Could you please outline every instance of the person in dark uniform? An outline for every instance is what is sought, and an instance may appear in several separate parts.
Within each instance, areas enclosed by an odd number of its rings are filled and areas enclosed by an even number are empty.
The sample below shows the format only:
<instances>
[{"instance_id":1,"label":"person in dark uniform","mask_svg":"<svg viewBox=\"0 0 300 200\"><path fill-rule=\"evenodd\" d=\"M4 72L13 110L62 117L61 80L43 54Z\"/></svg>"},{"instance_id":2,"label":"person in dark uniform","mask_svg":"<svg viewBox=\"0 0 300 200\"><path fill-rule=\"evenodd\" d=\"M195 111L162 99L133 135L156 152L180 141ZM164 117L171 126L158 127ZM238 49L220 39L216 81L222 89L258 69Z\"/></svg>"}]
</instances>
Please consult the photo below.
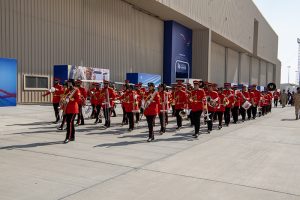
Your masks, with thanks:
<instances>
[{"instance_id":1,"label":"person in dark uniform","mask_svg":"<svg viewBox=\"0 0 300 200\"><path fill-rule=\"evenodd\" d=\"M52 123L58 123L60 119L59 110L59 105L61 98L61 97L64 93L64 89L62 85L59 84L59 79L54 79L54 85L48 92L41 96L43 96L44 97L52 93L53 93L52 101L56 120Z\"/></svg>"},{"instance_id":2,"label":"person in dark uniform","mask_svg":"<svg viewBox=\"0 0 300 200\"><path fill-rule=\"evenodd\" d=\"M74 121L76 116L79 112L79 108L78 103L80 100L80 91L75 87L74 79L73 81L72 79L68 81L68 88L66 92L65 102L65 106L64 110L65 110L67 126L67 130L66 137L64 143L67 143L75 140L75 132Z\"/></svg>"}]
</instances>

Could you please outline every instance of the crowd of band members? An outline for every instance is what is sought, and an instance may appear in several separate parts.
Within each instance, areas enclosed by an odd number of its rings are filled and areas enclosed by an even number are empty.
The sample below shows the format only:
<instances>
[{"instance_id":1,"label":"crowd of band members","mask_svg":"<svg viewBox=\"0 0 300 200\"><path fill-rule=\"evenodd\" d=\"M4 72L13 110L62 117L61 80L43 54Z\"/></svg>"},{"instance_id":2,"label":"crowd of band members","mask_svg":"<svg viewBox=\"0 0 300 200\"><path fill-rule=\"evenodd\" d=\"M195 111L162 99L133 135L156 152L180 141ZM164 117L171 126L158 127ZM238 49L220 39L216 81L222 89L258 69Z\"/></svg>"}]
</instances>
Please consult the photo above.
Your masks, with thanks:
<instances>
[{"instance_id":1,"label":"crowd of band members","mask_svg":"<svg viewBox=\"0 0 300 200\"><path fill-rule=\"evenodd\" d=\"M273 98L275 107L282 94L276 91L272 93L267 91L261 92L257 90L256 84L248 88L245 86L240 90L235 86L231 87L231 84L224 84L224 87L218 88L217 84L199 81L194 81L193 86L190 84L185 85L180 81L170 89L163 84L160 84L157 92L153 83L148 83L148 89L144 88L141 83L133 85L126 80L121 90L117 91L111 87L109 81L103 81L103 87L100 87L100 83L93 83L92 88L87 91L82 85L82 81L68 80L63 87L59 83L59 79L54 81L53 103L56 119L55 124L60 121L59 108L63 110L62 122L58 129L62 130L65 123L67 124L67 131L65 143L75 140L75 133L74 122L77 114L77 121L76 125L84 125L83 108L85 106L87 98L89 98L92 106L92 116L95 120L95 124L103 122L100 113L103 113L105 122L103 127L108 129L111 125L111 116L116 116L115 107L115 102L119 101L121 105L123 113L122 125L128 125L128 132L132 131L144 115L148 125L149 133L149 137L147 141L150 142L154 140L154 132L153 128L156 116L159 116L160 126L160 135L166 132L167 125L169 122L168 117L169 110L172 109L172 116L176 118L177 130L182 128L183 115L187 111L188 116L195 131L193 136L198 137L200 133L200 119L203 114L204 121L207 126L207 134L213 130L213 122L218 119L218 129L223 128L223 118L225 126L229 126L232 117L234 125L238 122L239 115L241 115L242 121L254 119L259 115L264 115L271 112ZM250 108L245 109L243 105L246 101L251 103ZM50 95L49 91L42 96Z\"/></svg>"}]
</instances>

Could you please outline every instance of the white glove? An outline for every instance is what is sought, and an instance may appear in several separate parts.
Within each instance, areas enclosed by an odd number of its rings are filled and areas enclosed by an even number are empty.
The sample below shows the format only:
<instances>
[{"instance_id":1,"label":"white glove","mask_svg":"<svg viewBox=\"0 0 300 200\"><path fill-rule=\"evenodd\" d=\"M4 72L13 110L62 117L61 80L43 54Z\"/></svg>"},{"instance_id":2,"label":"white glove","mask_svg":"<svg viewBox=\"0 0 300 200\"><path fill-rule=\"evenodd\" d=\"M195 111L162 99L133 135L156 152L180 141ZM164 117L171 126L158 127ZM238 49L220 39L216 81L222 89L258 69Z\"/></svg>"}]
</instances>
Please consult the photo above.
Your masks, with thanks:
<instances>
[{"instance_id":1,"label":"white glove","mask_svg":"<svg viewBox=\"0 0 300 200\"><path fill-rule=\"evenodd\" d=\"M69 103L70 99L68 98L66 98L66 102Z\"/></svg>"}]
</instances>

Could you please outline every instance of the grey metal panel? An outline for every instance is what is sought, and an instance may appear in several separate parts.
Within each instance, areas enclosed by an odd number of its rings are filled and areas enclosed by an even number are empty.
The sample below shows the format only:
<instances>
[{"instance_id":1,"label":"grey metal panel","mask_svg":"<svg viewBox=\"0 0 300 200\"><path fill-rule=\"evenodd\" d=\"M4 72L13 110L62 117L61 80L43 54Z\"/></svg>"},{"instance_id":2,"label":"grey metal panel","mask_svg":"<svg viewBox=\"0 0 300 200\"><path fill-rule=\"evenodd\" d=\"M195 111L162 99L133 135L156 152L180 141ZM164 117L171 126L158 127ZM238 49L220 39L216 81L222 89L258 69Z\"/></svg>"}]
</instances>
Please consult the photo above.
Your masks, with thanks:
<instances>
[{"instance_id":1,"label":"grey metal panel","mask_svg":"<svg viewBox=\"0 0 300 200\"><path fill-rule=\"evenodd\" d=\"M264 86L266 86L267 78L267 63L265 61L261 61L260 74L260 81L259 85Z\"/></svg>"},{"instance_id":2,"label":"grey metal panel","mask_svg":"<svg viewBox=\"0 0 300 200\"><path fill-rule=\"evenodd\" d=\"M212 43L211 54L211 66L210 81L211 81L218 84L219 85L223 85L223 84L225 81L226 83L224 73L225 75L225 47L222 46L215 43Z\"/></svg>"},{"instance_id":3,"label":"grey metal panel","mask_svg":"<svg viewBox=\"0 0 300 200\"><path fill-rule=\"evenodd\" d=\"M240 79L240 83L243 84L249 85L249 80L250 66L249 68L250 64L250 57L246 54L242 54L241 57L241 66Z\"/></svg>"},{"instance_id":4,"label":"grey metal panel","mask_svg":"<svg viewBox=\"0 0 300 200\"><path fill-rule=\"evenodd\" d=\"M196 30L194 31L193 32L193 47L192 45L193 51L193 60L192 58L193 63L192 78L205 80L209 80L210 58L210 54L211 38L210 40L211 35L210 30Z\"/></svg>"},{"instance_id":5,"label":"grey metal panel","mask_svg":"<svg viewBox=\"0 0 300 200\"><path fill-rule=\"evenodd\" d=\"M274 81L274 65L270 63L267 63L267 83L275 82Z\"/></svg>"},{"instance_id":6,"label":"grey metal panel","mask_svg":"<svg viewBox=\"0 0 300 200\"><path fill-rule=\"evenodd\" d=\"M228 60L227 77L227 82L234 83L238 83L238 75L239 57L239 53L230 49L228 51Z\"/></svg>"},{"instance_id":7,"label":"grey metal panel","mask_svg":"<svg viewBox=\"0 0 300 200\"><path fill-rule=\"evenodd\" d=\"M162 74L163 70L163 21L135 9L130 5L120 0L30 0L0 0L0 28L1 32L0 39L0 57L13 57L18 59L18 102L35 102L50 101L52 97L41 98L42 91L24 91L24 74L39 75L49 75L50 78L49 83L53 81L52 75L53 65L58 64L67 64L93 66L110 69L112 81L123 81L127 72L140 72Z\"/></svg>"},{"instance_id":8,"label":"grey metal panel","mask_svg":"<svg viewBox=\"0 0 300 200\"><path fill-rule=\"evenodd\" d=\"M256 58L252 57L252 61L251 74L252 74L251 77L251 83L254 84L259 84L259 60Z\"/></svg>"}]
</instances>

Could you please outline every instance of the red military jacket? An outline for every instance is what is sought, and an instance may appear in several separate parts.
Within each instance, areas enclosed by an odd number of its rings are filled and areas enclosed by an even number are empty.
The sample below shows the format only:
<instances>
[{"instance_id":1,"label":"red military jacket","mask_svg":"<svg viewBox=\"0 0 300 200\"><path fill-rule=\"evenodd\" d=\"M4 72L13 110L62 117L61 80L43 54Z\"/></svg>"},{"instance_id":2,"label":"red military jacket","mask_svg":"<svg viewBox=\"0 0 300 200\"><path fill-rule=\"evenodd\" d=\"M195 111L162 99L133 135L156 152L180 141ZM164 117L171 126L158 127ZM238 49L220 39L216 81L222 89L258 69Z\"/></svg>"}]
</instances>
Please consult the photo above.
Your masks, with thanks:
<instances>
[{"instance_id":1,"label":"red military jacket","mask_svg":"<svg viewBox=\"0 0 300 200\"><path fill-rule=\"evenodd\" d=\"M222 93L218 93L220 101L219 100L220 103L218 109L217 107L217 112L225 112L225 104L224 106L225 98L226 98L224 94Z\"/></svg>"},{"instance_id":2,"label":"red military jacket","mask_svg":"<svg viewBox=\"0 0 300 200\"><path fill-rule=\"evenodd\" d=\"M66 92L66 96L68 100L66 101L68 101L67 105L65 109L65 114L78 114L79 112L79 108L78 103L80 100L80 94L81 96L79 89L78 89L74 87L72 91L69 90L71 89L67 89ZM73 90L76 90L74 91L75 93L70 97L68 97L71 92L72 94Z\"/></svg>"},{"instance_id":3,"label":"red military jacket","mask_svg":"<svg viewBox=\"0 0 300 200\"><path fill-rule=\"evenodd\" d=\"M62 95L64 94L64 88L63 86L59 84L56 84L53 86L55 89L54 93L53 91L52 103L59 103ZM46 96L52 93L49 90L47 93L42 96Z\"/></svg>"},{"instance_id":4,"label":"red military jacket","mask_svg":"<svg viewBox=\"0 0 300 200\"><path fill-rule=\"evenodd\" d=\"M150 101L150 100L152 97L152 95L154 95L153 97L153 101L151 102L150 103L148 107L146 109L145 107L144 114L146 116L156 116L158 113L158 104L160 103L160 99L159 92L152 91L148 91L148 93L147 91L144 97L145 102Z\"/></svg>"},{"instance_id":5,"label":"red military jacket","mask_svg":"<svg viewBox=\"0 0 300 200\"><path fill-rule=\"evenodd\" d=\"M237 91L235 97L235 102L234 106L236 107L240 107L242 104L242 102L244 102L242 94L240 91Z\"/></svg>"},{"instance_id":6,"label":"red military jacket","mask_svg":"<svg viewBox=\"0 0 300 200\"><path fill-rule=\"evenodd\" d=\"M251 101L251 103L255 106L259 104L260 100L261 94L258 90L255 90L251 92L250 95L252 103Z\"/></svg>"},{"instance_id":7,"label":"red military jacket","mask_svg":"<svg viewBox=\"0 0 300 200\"><path fill-rule=\"evenodd\" d=\"M139 109L138 100L139 96L136 91L131 90L133 91L128 90L128 91L125 92L120 98L122 101L123 105L125 109L125 112L129 112L138 111Z\"/></svg>"},{"instance_id":8,"label":"red military jacket","mask_svg":"<svg viewBox=\"0 0 300 200\"><path fill-rule=\"evenodd\" d=\"M278 100L279 99L280 93L277 91L276 90L273 94L274 98L274 100Z\"/></svg>"},{"instance_id":9,"label":"red military jacket","mask_svg":"<svg viewBox=\"0 0 300 200\"><path fill-rule=\"evenodd\" d=\"M96 87L95 87L91 89L90 89L88 93L89 98L90 96L90 101L92 105L96 105L97 101L96 102L97 97L95 95Z\"/></svg>"},{"instance_id":10,"label":"red military jacket","mask_svg":"<svg viewBox=\"0 0 300 200\"><path fill-rule=\"evenodd\" d=\"M87 92L85 88L83 87L78 87L79 90L81 95L79 99L79 100L78 104L81 105L83 105L85 103L87 96Z\"/></svg>"},{"instance_id":11,"label":"red military jacket","mask_svg":"<svg viewBox=\"0 0 300 200\"><path fill-rule=\"evenodd\" d=\"M242 92L242 93L247 101L251 102L250 93L247 91L246 91ZM243 101L244 103L244 100Z\"/></svg>"},{"instance_id":12,"label":"red military jacket","mask_svg":"<svg viewBox=\"0 0 300 200\"><path fill-rule=\"evenodd\" d=\"M203 89L199 89L197 90L193 90L190 95L189 97L190 105L190 109L194 112L198 111L202 111L204 108L204 102L206 102L205 97L206 99L206 94L204 90Z\"/></svg>"},{"instance_id":13,"label":"red military jacket","mask_svg":"<svg viewBox=\"0 0 300 200\"><path fill-rule=\"evenodd\" d=\"M97 106L101 105L100 106L102 105L101 98L101 89L99 88L97 89L96 87L95 89L93 97L94 96L95 105L99 105Z\"/></svg>"},{"instance_id":14,"label":"red military jacket","mask_svg":"<svg viewBox=\"0 0 300 200\"><path fill-rule=\"evenodd\" d=\"M235 100L234 91L232 90L224 90L223 93L227 99L229 103L227 104L226 108L232 108L234 106Z\"/></svg>"},{"instance_id":15,"label":"red military jacket","mask_svg":"<svg viewBox=\"0 0 300 200\"><path fill-rule=\"evenodd\" d=\"M159 114L161 112L167 112L169 109L170 96L168 92L164 91L160 91L162 92L159 92L160 100L160 102L158 106L158 110Z\"/></svg>"},{"instance_id":16,"label":"red military jacket","mask_svg":"<svg viewBox=\"0 0 300 200\"><path fill-rule=\"evenodd\" d=\"M185 109L187 108L188 98L187 93L185 91L178 89L180 90L175 91L174 95L175 105L175 109L177 110L181 109Z\"/></svg>"},{"instance_id":17,"label":"red military jacket","mask_svg":"<svg viewBox=\"0 0 300 200\"><path fill-rule=\"evenodd\" d=\"M109 87L107 88L103 88L100 93L100 102L102 103L102 107L105 108L109 108L114 106L114 101L116 97L116 95L113 89Z\"/></svg>"},{"instance_id":18,"label":"red military jacket","mask_svg":"<svg viewBox=\"0 0 300 200\"><path fill-rule=\"evenodd\" d=\"M205 94L210 97L211 101L215 101L216 102L216 106L212 107L210 102L207 102L208 111L211 112L216 112L218 107L220 103L220 101L218 93L215 91L209 91Z\"/></svg>"}]
</instances>

